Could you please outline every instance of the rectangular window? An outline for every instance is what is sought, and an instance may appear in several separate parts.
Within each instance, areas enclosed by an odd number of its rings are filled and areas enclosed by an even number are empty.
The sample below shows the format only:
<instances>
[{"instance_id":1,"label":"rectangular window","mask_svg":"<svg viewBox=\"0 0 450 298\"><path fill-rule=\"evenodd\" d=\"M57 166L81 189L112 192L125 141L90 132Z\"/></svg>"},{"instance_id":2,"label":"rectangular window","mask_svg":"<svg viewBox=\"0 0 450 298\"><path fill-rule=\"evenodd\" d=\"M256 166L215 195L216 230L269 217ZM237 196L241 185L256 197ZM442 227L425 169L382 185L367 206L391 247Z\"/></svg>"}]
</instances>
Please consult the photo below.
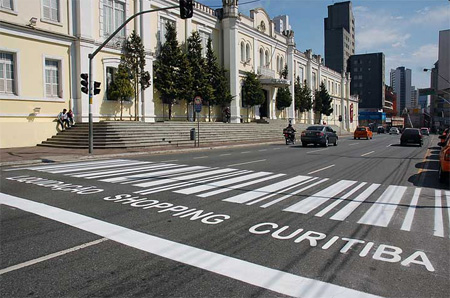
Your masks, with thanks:
<instances>
[{"instance_id":1,"label":"rectangular window","mask_svg":"<svg viewBox=\"0 0 450 298\"><path fill-rule=\"evenodd\" d=\"M0 0L0 8L10 10L14 10L13 4L13 0Z\"/></svg>"},{"instance_id":2,"label":"rectangular window","mask_svg":"<svg viewBox=\"0 0 450 298\"><path fill-rule=\"evenodd\" d=\"M108 36L112 34L125 20L125 4L123 1L113 0L103 0L103 16L104 36ZM117 36L121 37L125 37L125 28L119 32Z\"/></svg>"},{"instance_id":3,"label":"rectangular window","mask_svg":"<svg viewBox=\"0 0 450 298\"><path fill-rule=\"evenodd\" d=\"M54 22L59 22L59 0L43 0L43 18Z\"/></svg>"},{"instance_id":4,"label":"rectangular window","mask_svg":"<svg viewBox=\"0 0 450 298\"><path fill-rule=\"evenodd\" d=\"M14 55L10 53L8 53L0 52L0 93L3 94L14 94L15 92L15 84L14 80L15 76L14 69Z\"/></svg>"},{"instance_id":5,"label":"rectangular window","mask_svg":"<svg viewBox=\"0 0 450 298\"><path fill-rule=\"evenodd\" d=\"M166 41L165 36L167 31L166 30L166 24L169 23L173 26L175 27L176 24L175 21L165 18L162 17L161 16L159 25L160 29L160 45L163 45L165 42Z\"/></svg>"},{"instance_id":6,"label":"rectangular window","mask_svg":"<svg viewBox=\"0 0 450 298\"><path fill-rule=\"evenodd\" d=\"M199 31L200 39L201 37L202 52L202 56L205 57L206 57L207 49L207 45L209 37L210 39L210 34L202 31Z\"/></svg>"},{"instance_id":7,"label":"rectangular window","mask_svg":"<svg viewBox=\"0 0 450 298\"><path fill-rule=\"evenodd\" d=\"M106 91L107 97L109 93L109 89L111 84L114 80L118 69L115 67L106 67ZM109 99L108 97L107 99Z\"/></svg>"},{"instance_id":8,"label":"rectangular window","mask_svg":"<svg viewBox=\"0 0 450 298\"><path fill-rule=\"evenodd\" d=\"M60 62L56 60L45 59L45 91L46 97L61 97L60 94L60 77L59 79L60 72L59 67L60 69Z\"/></svg>"}]
</instances>

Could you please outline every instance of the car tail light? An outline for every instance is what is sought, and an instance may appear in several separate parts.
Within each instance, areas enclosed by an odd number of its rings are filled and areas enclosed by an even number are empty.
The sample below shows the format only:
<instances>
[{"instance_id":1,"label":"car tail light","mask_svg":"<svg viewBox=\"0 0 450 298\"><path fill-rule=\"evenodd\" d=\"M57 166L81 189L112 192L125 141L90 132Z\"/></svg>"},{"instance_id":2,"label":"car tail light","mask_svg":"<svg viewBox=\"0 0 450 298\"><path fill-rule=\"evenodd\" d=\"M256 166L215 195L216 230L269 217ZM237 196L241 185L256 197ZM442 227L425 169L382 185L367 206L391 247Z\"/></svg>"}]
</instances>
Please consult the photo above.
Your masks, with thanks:
<instances>
[{"instance_id":1,"label":"car tail light","mask_svg":"<svg viewBox=\"0 0 450 298\"><path fill-rule=\"evenodd\" d=\"M316 133L317 136L322 136L325 134L322 132L318 133L320 132Z\"/></svg>"},{"instance_id":2,"label":"car tail light","mask_svg":"<svg viewBox=\"0 0 450 298\"><path fill-rule=\"evenodd\" d=\"M444 160L446 161L450 161L450 147L448 150L447 148L444 152Z\"/></svg>"}]
</instances>

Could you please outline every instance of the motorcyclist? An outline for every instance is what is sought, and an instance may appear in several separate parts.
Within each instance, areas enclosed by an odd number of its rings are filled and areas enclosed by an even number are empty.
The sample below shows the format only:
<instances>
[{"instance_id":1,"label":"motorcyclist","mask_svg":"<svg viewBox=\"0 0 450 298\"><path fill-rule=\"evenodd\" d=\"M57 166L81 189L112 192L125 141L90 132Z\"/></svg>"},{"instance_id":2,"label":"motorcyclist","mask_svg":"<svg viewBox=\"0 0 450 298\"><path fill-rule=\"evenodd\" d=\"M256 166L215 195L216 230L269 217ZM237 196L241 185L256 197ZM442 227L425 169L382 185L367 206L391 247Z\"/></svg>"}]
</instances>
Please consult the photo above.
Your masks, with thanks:
<instances>
[{"instance_id":1,"label":"motorcyclist","mask_svg":"<svg viewBox=\"0 0 450 298\"><path fill-rule=\"evenodd\" d=\"M293 127L291 123L289 123L287 127L283 130L284 132L285 133L289 135L289 137L292 142L295 140L295 134L296 130Z\"/></svg>"}]
</instances>

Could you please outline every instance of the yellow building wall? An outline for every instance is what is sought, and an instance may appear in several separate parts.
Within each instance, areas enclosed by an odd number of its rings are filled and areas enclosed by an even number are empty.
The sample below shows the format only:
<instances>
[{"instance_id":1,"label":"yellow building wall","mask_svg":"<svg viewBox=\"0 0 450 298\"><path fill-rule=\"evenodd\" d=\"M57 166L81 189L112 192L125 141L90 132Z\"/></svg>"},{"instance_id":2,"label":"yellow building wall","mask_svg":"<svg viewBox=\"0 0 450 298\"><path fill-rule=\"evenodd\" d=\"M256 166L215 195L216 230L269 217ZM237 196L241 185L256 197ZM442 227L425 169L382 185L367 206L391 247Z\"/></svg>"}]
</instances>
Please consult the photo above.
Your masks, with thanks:
<instances>
[{"instance_id":1,"label":"yellow building wall","mask_svg":"<svg viewBox=\"0 0 450 298\"><path fill-rule=\"evenodd\" d=\"M15 51L15 79L17 83L16 96L0 95L0 131L1 135L0 148L28 146L33 146L57 133L57 125L56 118L58 113L64 108L69 109L70 97L71 92L69 67L70 63L69 54L69 46L52 43L45 43L41 41L1 34L2 46L8 50ZM45 58L57 59L61 61L61 98L45 98L45 81L44 76Z\"/></svg>"}]
</instances>

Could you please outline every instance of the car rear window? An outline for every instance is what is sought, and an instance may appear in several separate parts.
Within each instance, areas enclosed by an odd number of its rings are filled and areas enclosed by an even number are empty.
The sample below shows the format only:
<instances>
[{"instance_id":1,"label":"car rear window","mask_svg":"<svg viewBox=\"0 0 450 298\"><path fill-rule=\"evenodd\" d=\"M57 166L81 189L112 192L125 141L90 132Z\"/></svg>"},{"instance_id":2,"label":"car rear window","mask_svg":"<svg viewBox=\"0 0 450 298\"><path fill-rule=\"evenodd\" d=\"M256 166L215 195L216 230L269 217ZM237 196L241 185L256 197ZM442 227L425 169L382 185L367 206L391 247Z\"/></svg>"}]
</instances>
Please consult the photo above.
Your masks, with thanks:
<instances>
[{"instance_id":1,"label":"car rear window","mask_svg":"<svg viewBox=\"0 0 450 298\"><path fill-rule=\"evenodd\" d=\"M408 135L415 135L419 134L419 130L406 129L403 133L403 134Z\"/></svg>"},{"instance_id":2,"label":"car rear window","mask_svg":"<svg viewBox=\"0 0 450 298\"><path fill-rule=\"evenodd\" d=\"M366 131L366 128L357 128L357 131Z\"/></svg>"},{"instance_id":3,"label":"car rear window","mask_svg":"<svg viewBox=\"0 0 450 298\"><path fill-rule=\"evenodd\" d=\"M306 129L308 130L317 130L319 131L323 130L323 126L311 126Z\"/></svg>"}]
</instances>

